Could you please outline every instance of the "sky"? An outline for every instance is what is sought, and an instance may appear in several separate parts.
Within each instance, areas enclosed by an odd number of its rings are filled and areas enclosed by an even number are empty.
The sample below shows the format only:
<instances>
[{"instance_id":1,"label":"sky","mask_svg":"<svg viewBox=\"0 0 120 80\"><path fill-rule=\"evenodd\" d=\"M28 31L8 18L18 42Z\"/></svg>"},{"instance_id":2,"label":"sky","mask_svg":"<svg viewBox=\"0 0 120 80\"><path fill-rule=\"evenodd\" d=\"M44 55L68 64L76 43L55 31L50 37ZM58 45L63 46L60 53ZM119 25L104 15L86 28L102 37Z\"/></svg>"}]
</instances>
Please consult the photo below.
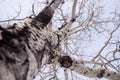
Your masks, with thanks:
<instances>
[{"instance_id":1,"label":"sky","mask_svg":"<svg viewBox=\"0 0 120 80\"><path fill-rule=\"evenodd\" d=\"M30 15L30 10L33 2L31 1L33 0L0 0L0 20L4 20L10 18L11 18L17 15L17 12L19 12L20 8L21 5L21 13L20 17L24 17Z\"/></svg>"},{"instance_id":2,"label":"sky","mask_svg":"<svg viewBox=\"0 0 120 80\"><path fill-rule=\"evenodd\" d=\"M21 7L21 13L19 17L17 18L23 18L29 16L32 12L31 13L32 4L35 3L36 3L36 1L42 2L44 0L0 0L0 21L12 18L15 16L16 16L20 9L20 5ZM120 0L98 0L98 4L101 5L105 6L104 7L105 17L110 15L110 12L114 12L112 11L117 10L119 13L120 11ZM45 7L42 5L37 5L35 9L36 11L37 14L40 10L41 12L41 8ZM92 43L93 46L97 45L103 40L102 38L100 39L96 42ZM70 3L65 3L65 7L68 7L66 6ZM96 39L97 40L99 36L94 38ZM103 44L105 43L101 43L100 48ZM93 50L91 50L91 52L96 52ZM88 79L85 79L85 80L89 80ZM93 79L89 79L90 80L91 80Z\"/></svg>"},{"instance_id":3,"label":"sky","mask_svg":"<svg viewBox=\"0 0 120 80\"><path fill-rule=\"evenodd\" d=\"M20 9L20 5L21 7L21 15L19 16L20 18L23 17L23 18L31 14L31 10L32 4L36 2L37 1L41 2L44 0L0 0L0 20L4 20L10 18L11 18L16 15L17 15L17 13ZM115 9L116 9L120 10L119 7L120 9L120 4L119 6L120 0L98 0L99 2L99 4L103 5L105 8L106 14L114 10ZM68 5L66 2L66 7ZM38 11L42 9L37 9Z\"/></svg>"}]
</instances>

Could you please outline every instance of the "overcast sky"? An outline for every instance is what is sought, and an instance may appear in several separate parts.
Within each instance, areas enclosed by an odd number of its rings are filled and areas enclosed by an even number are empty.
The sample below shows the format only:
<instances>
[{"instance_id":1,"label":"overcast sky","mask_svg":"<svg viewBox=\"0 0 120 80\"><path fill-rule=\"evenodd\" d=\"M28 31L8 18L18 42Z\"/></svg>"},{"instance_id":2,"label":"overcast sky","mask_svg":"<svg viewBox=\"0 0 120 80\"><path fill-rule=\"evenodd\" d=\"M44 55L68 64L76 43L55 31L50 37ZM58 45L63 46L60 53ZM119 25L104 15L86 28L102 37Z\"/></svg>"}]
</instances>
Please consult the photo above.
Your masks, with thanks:
<instances>
[{"instance_id":1,"label":"overcast sky","mask_svg":"<svg viewBox=\"0 0 120 80\"><path fill-rule=\"evenodd\" d=\"M40 1L41 2L44 0L0 0L0 20L2 20L6 19L11 18L16 15L17 15L17 11L18 12L20 8L19 8L21 5L21 13L20 17L25 17L31 14L31 10L32 4L36 1ZM100 4L104 6L106 13L110 12L116 9L119 10L120 10L120 0L97 0L95 1L99 1ZM68 5L67 2L66 5ZM37 10L39 10L38 8Z\"/></svg>"}]
</instances>

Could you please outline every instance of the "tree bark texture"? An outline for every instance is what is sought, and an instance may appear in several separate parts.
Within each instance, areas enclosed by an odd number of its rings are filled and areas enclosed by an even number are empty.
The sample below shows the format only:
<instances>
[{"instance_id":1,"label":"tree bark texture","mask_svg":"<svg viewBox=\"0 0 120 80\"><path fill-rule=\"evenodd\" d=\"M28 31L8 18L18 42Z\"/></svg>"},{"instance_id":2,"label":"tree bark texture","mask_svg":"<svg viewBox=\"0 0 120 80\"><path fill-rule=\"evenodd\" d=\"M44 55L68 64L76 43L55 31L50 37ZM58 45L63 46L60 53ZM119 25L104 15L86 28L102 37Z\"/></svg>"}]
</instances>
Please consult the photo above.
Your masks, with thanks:
<instances>
[{"instance_id":1,"label":"tree bark texture","mask_svg":"<svg viewBox=\"0 0 120 80\"><path fill-rule=\"evenodd\" d=\"M58 4L63 3L63 0L53 0L50 4L50 5L45 7L35 18L27 18L23 21L19 23L16 23L11 26L7 27L9 28L5 28L1 26L0 27L0 31L1 35L0 42L0 80L33 80L33 79L38 71L41 65L43 54L52 55L51 50L49 47L51 46L51 47L55 45L51 45L51 44L46 35L48 31L47 32L46 26L49 22L51 19L53 15L55 10L60 5Z\"/></svg>"}]
</instances>

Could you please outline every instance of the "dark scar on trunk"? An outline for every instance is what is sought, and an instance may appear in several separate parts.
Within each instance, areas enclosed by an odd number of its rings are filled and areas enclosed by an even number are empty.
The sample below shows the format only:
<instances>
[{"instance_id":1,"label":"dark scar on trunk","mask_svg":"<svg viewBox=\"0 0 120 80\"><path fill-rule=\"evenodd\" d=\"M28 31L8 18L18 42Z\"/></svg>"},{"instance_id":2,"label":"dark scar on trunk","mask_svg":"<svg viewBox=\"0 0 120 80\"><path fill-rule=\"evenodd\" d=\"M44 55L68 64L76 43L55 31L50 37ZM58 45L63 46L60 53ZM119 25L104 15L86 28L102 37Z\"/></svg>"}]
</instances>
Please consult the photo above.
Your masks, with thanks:
<instances>
[{"instance_id":1,"label":"dark scar on trunk","mask_svg":"<svg viewBox=\"0 0 120 80\"><path fill-rule=\"evenodd\" d=\"M104 68L103 70L101 70L99 74L97 76L98 78L102 78L104 76L105 72Z\"/></svg>"},{"instance_id":2,"label":"dark scar on trunk","mask_svg":"<svg viewBox=\"0 0 120 80\"><path fill-rule=\"evenodd\" d=\"M61 65L62 67L69 68L72 64L73 61L72 60L69 56L64 56L60 57L58 61Z\"/></svg>"}]
</instances>

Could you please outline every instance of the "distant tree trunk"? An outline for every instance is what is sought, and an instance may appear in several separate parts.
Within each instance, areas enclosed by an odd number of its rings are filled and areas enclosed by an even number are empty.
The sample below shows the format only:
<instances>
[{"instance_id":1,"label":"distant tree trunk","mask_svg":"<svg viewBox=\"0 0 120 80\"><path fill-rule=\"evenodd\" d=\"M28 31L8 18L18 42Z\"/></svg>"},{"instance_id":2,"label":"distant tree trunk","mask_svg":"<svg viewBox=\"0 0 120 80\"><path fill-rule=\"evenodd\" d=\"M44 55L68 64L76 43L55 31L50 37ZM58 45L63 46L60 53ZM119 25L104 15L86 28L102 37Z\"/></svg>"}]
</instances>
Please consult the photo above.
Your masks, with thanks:
<instances>
[{"instance_id":1,"label":"distant tree trunk","mask_svg":"<svg viewBox=\"0 0 120 80\"><path fill-rule=\"evenodd\" d=\"M49 41L46 35L47 33L46 25L48 24L52 17L54 13L54 12L58 6L62 3L63 3L63 0L53 0L50 4L50 5L45 7L35 18L27 18L22 22L16 24L16 23L11 26L10 26L7 28L5 28L1 26L0 27L1 36L0 41L0 80L33 80L34 76L35 78L36 73L38 73L38 69L40 68L42 61L43 55L46 54L52 57L52 52L49 46L53 46L55 45L51 45L50 40Z\"/></svg>"}]
</instances>

